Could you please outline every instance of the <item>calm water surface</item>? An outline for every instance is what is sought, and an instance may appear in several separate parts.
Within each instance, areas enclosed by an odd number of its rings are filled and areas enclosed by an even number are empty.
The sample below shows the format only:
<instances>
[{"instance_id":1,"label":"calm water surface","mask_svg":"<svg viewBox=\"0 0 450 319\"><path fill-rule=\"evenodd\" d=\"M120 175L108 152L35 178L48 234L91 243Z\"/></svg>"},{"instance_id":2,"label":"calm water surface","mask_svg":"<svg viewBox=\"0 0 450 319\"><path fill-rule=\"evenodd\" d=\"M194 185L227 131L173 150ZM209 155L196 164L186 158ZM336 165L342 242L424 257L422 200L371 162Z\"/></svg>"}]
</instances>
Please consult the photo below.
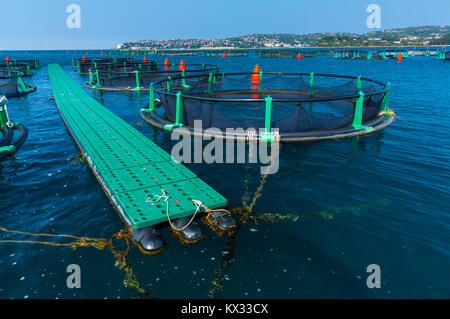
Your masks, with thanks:
<instances>
[{"instance_id":1,"label":"calm water surface","mask_svg":"<svg viewBox=\"0 0 450 319\"><path fill-rule=\"evenodd\" d=\"M392 83L390 105L400 117L384 131L363 137L336 141L282 146L279 172L268 177L253 211L300 215L299 221L261 222L259 226L247 222L237 233L233 264L228 268L222 297L235 298L360 298L419 298L450 297L450 198L449 194L450 130L450 61L439 61L432 57L416 57L402 62L371 60L335 60L330 57L295 59L265 59L254 57L182 57L188 63L219 63L224 71L251 71L257 62L264 71L310 72L361 75ZM87 80L71 72L71 59L82 54L62 52L1 52L0 57L39 58L43 67L27 81L38 87L37 92L19 99L10 99L8 106L11 120L23 122L29 130L28 139L16 156L0 165L0 227L37 233L67 234L107 238L124 226L87 166L80 162L77 148L68 133L53 101L47 71L47 63L60 63L80 85ZM84 248L74 251L68 248L18 244L0 244L0 298L129 298L132 293L123 283L123 272L114 266L115 259L110 252ZM152 257L144 256L133 246L129 259L142 285L157 298L204 298L209 292L225 241L204 227L206 239L194 246L181 245L166 228L161 231L168 245L162 254ZM197 164L187 166L228 199L230 206L241 206L246 189L251 198L261 182L259 167L242 164ZM148 94L126 93L100 93L86 90L104 105L169 152L172 144L169 135L141 122L139 111L147 102ZM70 264L80 264L82 275L82 288L73 290L66 287L66 267ZM370 264L381 265L381 289L368 289L366 267ZM28 239L0 232L0 239ZM172 56L171 61L178 63L181 58Z\"/></svg>"}]
</instances>

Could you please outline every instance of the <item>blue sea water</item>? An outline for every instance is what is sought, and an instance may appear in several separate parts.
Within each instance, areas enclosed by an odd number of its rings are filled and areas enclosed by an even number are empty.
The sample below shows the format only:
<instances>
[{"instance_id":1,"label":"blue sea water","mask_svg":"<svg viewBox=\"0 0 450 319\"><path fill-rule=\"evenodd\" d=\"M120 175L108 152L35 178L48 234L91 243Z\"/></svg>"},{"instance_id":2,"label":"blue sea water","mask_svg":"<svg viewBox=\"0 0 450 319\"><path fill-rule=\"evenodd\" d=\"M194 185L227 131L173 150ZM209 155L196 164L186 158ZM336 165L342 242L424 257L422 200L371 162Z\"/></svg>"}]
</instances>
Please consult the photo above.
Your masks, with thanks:
<instances>
[{"instance_id":1,"label":"blue sea water","mask_svg":"<svg viewBox=\"0 0 450 319\"><path fill-rule=\"evenodd\" d=\"M303 59L269 58L245 57L182 57L187 63L219 63L224 71L251 71L257 62L263 71L315 72L366 76L392 84L389 106L400 116L393 124L383 131L359 138L282 146L279 172L268 177L254 208L255 213L299 214L299 221L261 222L258 226L247 222L237 233L233 261L227 272L222 298L450 298L450 185L449 180L450 144L450 115L449 111L450 63L430 57L415 57L398 63L393 60L337 60L324 56ZM0 227L36 233L66 234L108 238L124 226L88 167L80 161L77 148L68 133L54 104L46 67L48 63L59 63L81 86L86 79L72 72L71 59L84 53L68 51L30 52L1 52L0 57L37 58L43 67L28 82L38 87L37 92L22 98L9 100L8 107L11 119L23 123L29 130L29 138L15 157L0 165ZM0 298L130 298L132 291L123 285L123 272L114 266L115 259L111 253L90 248L71 249L30 244L0 244ZM206 238L197 245L182 246L166 227L162 232L168 245L164 252L156 256L145 256L132 246L129 258L141 284L157 298L205 298L211 288L226 240L203 227ZM242 164L190 164L189 168L228 199L231 207L242 206L242 198L247 188L252 198L261 182L259 167ZM173 144L169 135L141 122L139 111L147 102L148 94L106 92L102 94L86 89L92 96L169 152ZM81 289L68 289L66 266L77 263L81 268ZM377 263L381 269L381 289L368 289L366 267ZM0 233L0 239L30 239L25 236ZM181 57L170 57L177 64Z\"/></svg>"}]
</instances>

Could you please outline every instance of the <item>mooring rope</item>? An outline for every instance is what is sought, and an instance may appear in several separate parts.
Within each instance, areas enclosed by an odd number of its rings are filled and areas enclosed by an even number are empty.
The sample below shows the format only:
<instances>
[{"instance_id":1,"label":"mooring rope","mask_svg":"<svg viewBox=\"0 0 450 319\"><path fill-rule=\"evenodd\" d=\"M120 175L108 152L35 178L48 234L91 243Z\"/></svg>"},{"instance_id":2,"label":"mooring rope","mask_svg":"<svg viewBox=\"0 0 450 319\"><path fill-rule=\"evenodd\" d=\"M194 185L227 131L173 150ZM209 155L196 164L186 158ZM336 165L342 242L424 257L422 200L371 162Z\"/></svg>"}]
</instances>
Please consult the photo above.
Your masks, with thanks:
<instances>
[{"instance_id":1,"label":"mooring rope","mask_svg":"<svg viewBox=\"0 0 450 319\"><path fill-rule=\"evenodd\" d=\"M36 244L59 247L69 247L74 250L78 249L80 247L92 247L101 250L110 249L116 259L115 266L125 272L124 285L134 290L136 294L134 297L139 298L150 298L152 297L141 285L137 279L136 275L133 271L131 266L127 258L130 249L131 229L125 231L121 230L117 233L113 234L109 239L101 238L82 237L66 234L33 233L7 229L3 227L0 227L0 231L8 233L37 237L58 238L69 238L75 240L67 243L61 243L38 240L0 240L0 243L15 243ZM114 240L122 240L126 242L126 249L121 251L116 249L114 245Z\"/></svg>"}]
</instances>

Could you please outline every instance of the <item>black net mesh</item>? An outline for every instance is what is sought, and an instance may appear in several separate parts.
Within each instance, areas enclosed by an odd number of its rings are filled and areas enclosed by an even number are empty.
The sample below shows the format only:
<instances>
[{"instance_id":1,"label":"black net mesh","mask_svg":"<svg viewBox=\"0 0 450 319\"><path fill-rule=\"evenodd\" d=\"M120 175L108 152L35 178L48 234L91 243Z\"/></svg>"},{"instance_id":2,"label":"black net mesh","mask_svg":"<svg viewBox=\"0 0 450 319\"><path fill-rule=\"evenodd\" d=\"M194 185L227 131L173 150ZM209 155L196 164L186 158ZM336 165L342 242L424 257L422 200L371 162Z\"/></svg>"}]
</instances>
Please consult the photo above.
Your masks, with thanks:
<instances>
[{"instance_id":1,"label":"black net mesh","mask_svg":"<svg viewBox=\"0 0 450 319\"><path fill-rule=\"evenodd\" d=\"M84 59L75 59L71 62L76 72L84 74L88 74L90 69L93 68L101 70L110 67L120 66L119 67L129 64L130 66L139 62L132 58L106 58L98 59L94 58L90 59Z\"/></svg>"},{"instance_id":2,"label":"black net mesh","mask_svg":"<svg viewBox=\"0 0 450 319\"><path fill-rule=\"evenodd\" d=\"M23 63L16 63L11 62L7 63L0 63L0 69L12 71L10 72L20 72L22 76L23 75L30 75L31 73L31 69L30 65Z\"/></svg>"},{"instance_id":3,"label":"black net mesh","mask_svg":"<svg viewBox=\"0 0 450 319\"><path fill-rule=\"evenodd\" d=\"M256 51L256 55L266 58L274 58L278 57L283 58L297 58L300 52L302 58L308 58L315 57L319 55L319 51L307 51L285 50L279 50L281 51L273 50L264 50L260 51Z\"/></svg>"},{"instance_id":4,"label":"black net mesh","mask_svg":"<svg viewBox=\"0 0 450 319\"><path fill-rule=\"evenodd\" d=\"M301 74L292 75L282 74L264 74L259 84L252 82L252 74L230 75L224 74L212 82L208 78L204 77L193 82L189 78L185 80L190 87L182 90L183 124L188 125L193 125L195 120L202 120L203 127L214 127L223 130L230 128L256 129L264 128L266 106L265 97L272 97L271 112L271 127L279 129L280 133L287 132L301 132L315 130L325 130L349 126L353 123L356 101L361 90L365 95L363 106L363 122L374 119L379 112L385 92L383 84L354 78L331 76L314 75L311 87L311 75ZM171 120L175 119L176 113L177 97L174 95L176 88L182 88L181 79L171 80L172 94L167 94L167 81L156 83L155 88L159 94L167 117Z\"/></svg>"},{"instance_id":5,"label":"black net mesh","mask_svg":"<svg viewBox=\"0 0 450 319\"><path fill-rule=\"evenodd\" d=\"M182 75L178 65L159 65L152 61L151 62L135 64L131 66L118 66L112 67L102 70L98 70L98 81L97 78L97 71L92 70L92 84L104 88L110 88L121 89L141 87L149 88L150 84L160 81L169 77L178 77ZM217 72L218 67L214 65L204 64L186 64L185 77L203 75L201 76L207 76L211 72ZM200 77L192 79L194 85L197 85L197 82L203 77ZM179 85L182 85L181 80Z\"/></svg>"},{"instance_id":6,"label":"black net mesh","mask_svg":"<svg viewBox=\"0 0 450 319\"><path fill-rule=\"evenodd\" d=\"M6 70L0 70L0 96L5 95L10 95L18 93L17 78L18 74L17 72L13 72Z\"/></svg>"},{"instance_id":7,"label":"black net mesh","mask_svg":"<svg viewBox=\"0 0 450 319\"><path fill-rule=\"evenodd\" d=\"M40 66L39 60L33 59L22 59L18 60L16 59L11 61L14 66L15 64L30 65L28 66L32 69L36 69L41 67Z\"/></svg>"}]
</instances>

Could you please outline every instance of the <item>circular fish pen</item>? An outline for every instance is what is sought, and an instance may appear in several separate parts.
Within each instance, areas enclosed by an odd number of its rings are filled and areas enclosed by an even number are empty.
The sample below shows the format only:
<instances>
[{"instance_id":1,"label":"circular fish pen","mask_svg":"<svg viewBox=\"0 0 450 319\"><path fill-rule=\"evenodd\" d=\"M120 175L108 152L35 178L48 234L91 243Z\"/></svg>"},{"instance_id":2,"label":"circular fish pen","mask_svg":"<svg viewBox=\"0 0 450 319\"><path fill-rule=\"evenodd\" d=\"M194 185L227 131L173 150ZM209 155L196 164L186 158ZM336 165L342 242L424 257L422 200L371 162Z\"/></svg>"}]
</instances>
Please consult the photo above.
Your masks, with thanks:
<instances>
[{"instance_id":1,"label":"circular fish pen","mask_svg":"<svg viewBox=\"0 0 450 319\"><path fill-rule=\"evenodd\" d=\"M163 80L154 84L151 89L149 106L141 111L141 117L151 125L169 131L177 127L185 127L179 133L198 136L251 141L309 142L363 135L383 129L395 120L394 112L387 108L390 85L364 77L309 73L254 72L250 73L230 73L211 75L207 78L198 76L180 77ZM194 122L201 119L201 127L194 127ZM158 94L159 100L152 100ZM213 132L207 128L216 128Z\"/></svg>"},{"instance_id":2,"label":"circular fish pen","mask_svg":"<svg viewBox=\"0 0 450 319\"><path fill-rule=\"evenodd\" d=\"M25 141L28 135L28 131L22 124L18 123L12 123L9 118L6 106L7 100L4 96L0 98L0 161L5 160L18 151L18 150L22 145ZM18 136L16 136L15 131L19 132Z\"/></svg>"},{"instance_id":3,"label":"circular fish pen","mask_svg":"<svg viewBox=\"0 0 450 319\"><path fill-rule=\"evenodd\" d=\"M408 51L405 52L397 50L398 51L369 51L351 50L349 51L336 51L333 56L333 58L338 59L357 59L355 60L373 59L386 60L399 59L399 55L402 58L410 58Z\"/></svg>"},{"instance_id":4,"label":"circular fish pen","mask_svg":"<svg viewBox=\"0 0 450 319\"><path fill-rule=\"evenodd\" d=\"M28 77L36 74L31 70L34 69L31 65L31 64L19 62L14 63L12 62L3 62L1 63L0 64L0 69L3 71L18 72L20 73L22 77Z\"/></svg>"},{"instance_id":5,"label":"circular fish pen","mask_svg":"<svg viewBox=\"0 0 450 319\"><path fill-rule=\"evenodd\" d=\"M272 50L268 49L270 50L261 50L255 51L255 55L262 58L299 58L297 59L306 58L313 58L319 56L319 51L313 50L315 51L308 51L302 50L304 51L294 50Z\"/></svg>"},{"instance_id":6,"label":"circular fish pen","mask_svg":"<svg viewBox=\"0 0 450 319\"><path fill-rule=\"evenodd\" d=\"M96 69L91 69L89 82L85 84L86 87L99 90L118 91L149 91L151 83L160 81L169 77L180 78L180 85L183 85L183 79L188 77L192 78L195 82L204 80L208 78L209 73L214 74L219 74L219 67L211 64L184 64L184 61L179 66L167 63L162 65L151 62L135 64L131 66L117 66L102 70Z\"/></svg>"},{"instance_id":7,"label":"circular fish pen","mask_svg":"<svg viewBox=\"0 0 450 319\"><path fill-rule=\"evenodd\" d=\"M72 65L74 72L80 74L84 75L88 75L91 68L98 69L106 69L109 67L128 65L131 65L139 62L133 58L88 58L82 57L84 58L77 58L72 60Z\"/></svg>"},{"instance_id":8,"label":"circular fish pen","mask_svg":"<svg viewBox=\"0 0 450 319\"><path fill-rule=\"evenodd\" d=\"M7 98L18 97L31 93L37 90L35 86L26 84L22 77L23 77L22 73L18 71L12 71L9 69L0 69L0 96L6 96Z\"/></svg>"}]
</instances>

